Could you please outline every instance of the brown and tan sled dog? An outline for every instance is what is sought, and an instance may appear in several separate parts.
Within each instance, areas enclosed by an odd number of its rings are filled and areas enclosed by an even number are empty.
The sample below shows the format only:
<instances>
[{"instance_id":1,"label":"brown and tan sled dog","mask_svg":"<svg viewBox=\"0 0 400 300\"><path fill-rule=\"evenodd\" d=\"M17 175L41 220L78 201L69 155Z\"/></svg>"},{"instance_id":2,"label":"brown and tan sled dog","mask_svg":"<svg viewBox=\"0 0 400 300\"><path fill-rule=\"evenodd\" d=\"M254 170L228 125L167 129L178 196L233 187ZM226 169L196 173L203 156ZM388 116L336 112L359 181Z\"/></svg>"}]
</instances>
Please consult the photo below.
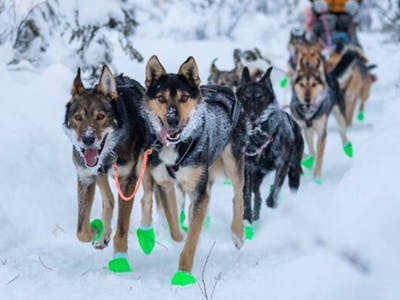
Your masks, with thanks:
<instances>
[{"instance_id":1,"label":"brown and tan sled dog","mask_svg":"<svg viewBox=\"0 0 400 300\"><path fill-rule=\"evenodd\" d=\"M106 248L111 237L111 222L114 205L114 198L108 180L108 173L115 162L119 167L121 190L126 194L130 194L135 187L137 176L137 168L148 135L145 121L140 112L144 90L138 82L123 76L114 77L108 67L104 66L98 84L93 88L85 88L81 80L79 69L73 84L71 98L67 104L64 124L65 130L73 145L73 160L77 173L77 193L78 199L77 238L83 242L93 242L93 246L98 249ZM127 248L127 242L132 206L132 201L125 202L119 197L117 229L114 238L114 254L125 263L124 271L128 271L130 267L126 258ZM91 212L96 186L99 188L103 202L102 221L90 222ZM101 234L102 229L98 222L104 223L104 235ZM112 260L109 268L113 270Z\"/></svg>"},{"instance_id":2,"label":"brown and tan sled dog","mask_svg":"<svg viewBox=\"0 0 400 300\"><path fill-rule=\"evenodd\" d=\"M352 61L348 68L349 69L343 71L341 76L338 79L342 90L344 91L346 104L346 126L352 126L353 118L358 99L360 101L359 111L357 117L359 121L363 121L365 117L365 105L370 96L371 87L374 82L377 81L377 77L371 73L371 69L376 66L368 65L368 61L359 49L346 48L341 51L335 51L328 60L328 72L332 71L337 66L340 61L345 60Z\"/></svg>"},{"instance_id":3,"label":"brown and tan sled dog","mask_svg":"<svg viewBox=\"0 0 400 300\"><path fill-rule=\"evenodd\" d=\"M189 210L189 229L179 261L178 271L172 279L172 284L184 286L195 283L196 279L191 273L193 268L195 254L203 223L206 216L211 195L211 190L217 171L224 170L232 182L234 191L233 208L233 217L231 227L235 248L241 248L244 242L243 210L244 154L247 138L244 118L240 118L241 108L231 89L219 86L200 86L198 67L193 57L189 57L181 66L176 74L168 74L156 56L152 56L147 63L146 72L146 89L145 112L151 126L151 143L156 150L151 157L149 169L155 184L155 192L164 208L172 237L179 242L183 238L178 221L177 203L175 193L175 185L189 196L191 202ZM151 226L151 218L152 198L143 199L142 207L145 226ZM147 179L146 184L152 184Z\"/></svg>"}]
</instances>

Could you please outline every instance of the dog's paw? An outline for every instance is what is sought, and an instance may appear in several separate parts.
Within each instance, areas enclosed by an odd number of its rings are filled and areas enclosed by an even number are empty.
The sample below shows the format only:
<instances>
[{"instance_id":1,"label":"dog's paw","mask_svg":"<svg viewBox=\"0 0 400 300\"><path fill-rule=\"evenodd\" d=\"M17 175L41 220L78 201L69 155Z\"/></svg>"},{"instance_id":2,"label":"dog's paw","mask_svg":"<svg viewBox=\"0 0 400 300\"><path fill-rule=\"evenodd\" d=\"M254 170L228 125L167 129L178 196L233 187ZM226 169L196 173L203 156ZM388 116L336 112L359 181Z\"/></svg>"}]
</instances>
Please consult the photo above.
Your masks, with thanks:
<instances>
[{"instance_id":1,"label":"dog's paw","mask_svg":"<svg viewBox=\"0 0 400 300\"><path fill-rule=\"evenodd\" d=\"M232 238L234 246L238 249L239 249L243 246L245 239L245 230L243 222L236 222L238 223L233 223L231 228L232 234Z\"/></svg>"},{"instance_id":2,"label":"dog's paw","mask_svg":"<svg viewBox=\"0 0 400 300\"><path fill-rule=\"evenodd\" d=\"M94 248L100 250L106 248L108 245L110 240L109 238L107 239L104 238L99 240L94 240L92 243L92 244Z\"/></svg>"},{"instance_id":3,"label":"dog's paw","mask_svg":"<svg viewBox=\"0 0 400 300\"><path fill-rule=\"evenodd\" d=\"M279 199L275 199L273 196L273 194L270 194L266 200L266 203L269 208L275 208L278 206L278 202L277 200Z\"/></svg>"},{"instance_id":4,"label":"dog's paw","mask_svg":"<svg viewBox=\"0 0 400 300\"><path fill-rule=\"evenodd\" d=\"M236 249L241 249L243 247L245 239L244 236L244 228L241 234L236 233L232 233L232 237L233 243Z\"/></svg>"},{"instance_id":5,"label":"dog's paw","mask_svg":"<svg viewBox=\"0 0 400 300\"><path fill-rule=\"evenodd\" d=\"M254 221L258 221L260 217L260 211L256 211L258 212L253 212L253 216L252 220Z\"/></svg>"},{"instance_id":6,"label":"dog's paw","mask_svg":"<svg viewBox=\"0 0 400 300\"><path fill-rule=\"evenodd\" d=\"M171 238L176 242L181 242L185 239L186 235L186 233L179 230L178 232L171 232Z\"/></svg>"}]
</instances>

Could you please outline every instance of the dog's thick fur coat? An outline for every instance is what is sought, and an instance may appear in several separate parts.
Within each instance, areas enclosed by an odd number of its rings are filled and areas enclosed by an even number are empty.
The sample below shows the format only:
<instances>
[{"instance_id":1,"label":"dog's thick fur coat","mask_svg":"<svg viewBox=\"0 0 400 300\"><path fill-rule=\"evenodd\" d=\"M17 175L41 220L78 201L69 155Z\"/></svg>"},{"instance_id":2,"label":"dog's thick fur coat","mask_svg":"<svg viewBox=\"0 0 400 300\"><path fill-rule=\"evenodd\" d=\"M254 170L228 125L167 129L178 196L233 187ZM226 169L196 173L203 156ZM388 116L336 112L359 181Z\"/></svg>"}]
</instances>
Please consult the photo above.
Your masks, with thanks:
<instances>
[{"instance_id":1,"label":"dog's thick fur coat","mask_svg":"<svg viewBox=\"0 0 400 300\"><path fill-rule=\"evenodd\" d=\"M290 115L280 109L273 90L270 75L272 68L268 69L262 78L258 81L252 81L247 67L244 67L241 84L237 92L238 98L241 102L244 108L246 118L250 129L249 136L249 143L246 150L245 193L245 210L244 219L251 223L254 220L259 220L261 200L260 186L265 176L270 172L275 170L275 174L274 183L266 202L269 207L276 208L279 193L286 177L288 175L290 188L295 191L299 188L300 182L300 177L302 173L301 162L304 148L304 144L300 128ZM254 210L252 211L252 193L254 193Z\"/></svg>"},{"instance_id":2,"label":"dog's thick fur coat","mask_svg":"<svg viewBox=\"0 0 400 300\"><path fill-rule=\"evenodd\" d=\"M179 262L179 271L192 272L194 257L203 223L207 213L212 185L214 180L216 168L222 164L227 174L232 181L234 190L232 231L234 243L237 248L241 247L244 241L243 210L244 162L244 153L246 142L246 132L245 124L238 116L240 109L239 104L230 89L213 86L200 87L200 80L196 63L193 57L189 57L181 66L177 74L167 74L157 57L153 55L147 63L146 72L146 93L145 110L151 126L153 143L158 145L156 154L152 156L150 171L151 175L158 187L156 195L164 206L172 237L179 241L183 238L178 224L177 207L175 193L175 184L188 195L191 201L189 217L189 229ZM151 214L151 206L145 204L144 214L147 219Z\"/></svg>"},{"instance_id":3,"label":"dog's thick fur coat","mask_svg":"<svg viewBox=\"0 0 400 300\"><path fill-rule=\"evenodd\" d=\"M96 233L90 227L90 216L96 184L99 188L103 202L102 220L104 224L104 239L94 242L94 248L106 248L111 236L111 222L114 205L114 198L108 180L108 172L114 162L120 167L120 180L122 191L126 194L131 193L135 186L137 177L137 166L145 146L148 133L145 121L140 112L142 106L141 102L145 91L138 82L122 76L114 78L109 68L105 66L98 84L95 88L87 89L83 86L79 70L73 84L71 101L67 102L64 127L73 144L73 161L77 170L78 188L78 212L77 235L81 242L92 242ZM119 206L117 228L114 238L114 253L126 253L131 211L133 202L126 202L119 198Z\"/></svg>"}]
</instances>

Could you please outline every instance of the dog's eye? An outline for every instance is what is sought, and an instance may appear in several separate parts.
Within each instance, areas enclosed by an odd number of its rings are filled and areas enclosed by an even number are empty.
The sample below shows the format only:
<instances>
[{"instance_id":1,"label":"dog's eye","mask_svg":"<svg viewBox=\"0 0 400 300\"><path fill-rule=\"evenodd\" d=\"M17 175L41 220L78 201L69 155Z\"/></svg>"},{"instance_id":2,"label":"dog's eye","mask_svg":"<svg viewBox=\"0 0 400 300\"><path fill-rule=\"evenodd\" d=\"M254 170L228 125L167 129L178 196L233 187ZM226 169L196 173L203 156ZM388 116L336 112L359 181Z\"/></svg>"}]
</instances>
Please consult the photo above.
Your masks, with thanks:
<instances>
[{"instance_id":1,"label":"dog's eye","mask_svg":"<svg viewBox=\"0 0 400 300\"><path fill-rule=\"evenodd\" d=\"M167 102L164 96L160 95L161 96L157 96L156 98L159 102L163 104Z\"/></svg>"},{"instance_id":2,"label":"dog's eye","mask_svg":"<svg viewBox=\"0 0 400 300\"><path fill-rule=\"evenodd\" d=\"M316 87L317 85L318 84L314 82L310 85L313 87Z\"/></svg>"},{"instance_id":3,"label":"dog's eye","mask_svg":"<svg viewBox=\"0 0 400 300\"><path fill-rule=\"evenodd\" d=\"M97 116L97 120L103 120L105 118L105 114L103 113L98 113Z\"/></svg>"},{"instance_id":4,"label":"dog's eye","mask_svg":"<svg viewBox=\"0 0 400 300\"><path fill-rule=\"evenodd\" d=\"M180 97L180 102L185 103L189 100L189 96L187 95L182 95L181 99Z\"/></svg>"},{"instance_id":5,"label":"dog's eye","mask_svg":"<svg viewBox=\"0 0 400 300\"><path fill-rule=\"evenodd\" d=\"M79 114L75 114L73 118L76 119L74 120L79 122L82 121L82 116Z\"/></svg>"},{"instance_id":6,"label":"dog's eye","mask_svg":"<svg viewBox=\"0 0 400 300\"><path fill-rule=\"evenodd\" d=\"M300 82L299 85L304 88L305 87L304 83Z\"/></svg>"}]
</instances>

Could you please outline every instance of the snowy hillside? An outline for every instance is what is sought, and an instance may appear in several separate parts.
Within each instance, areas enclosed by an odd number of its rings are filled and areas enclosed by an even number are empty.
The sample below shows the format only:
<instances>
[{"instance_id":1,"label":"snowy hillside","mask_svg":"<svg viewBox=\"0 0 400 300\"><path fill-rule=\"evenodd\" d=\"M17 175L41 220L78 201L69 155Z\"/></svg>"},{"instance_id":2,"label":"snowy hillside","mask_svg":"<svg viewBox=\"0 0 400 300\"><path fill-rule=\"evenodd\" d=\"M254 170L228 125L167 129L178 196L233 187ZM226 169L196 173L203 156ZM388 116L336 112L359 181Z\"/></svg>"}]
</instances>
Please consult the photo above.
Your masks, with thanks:
<instances>
[{"instance_id":1,"label":"snowy hillside","mask_svg":"<svg viewBox=\"0 0 400 300\"><path fill-rule=\"evenodd\" d=\"M324 166L324 185L316 186L308 173L304 175L298 196L291 195L285 184L281 199L281 206L276 210L267 209L263 204L261 222L257 224L256 237L237 252L232 243L230 232L232 189L223 184L224 178L220 178L212 193L210 212L211 222L209 229L203 232L197 253L193 272L201 285L202 273L210 297L215 282L214 299L361 300L394 300L400 298L400 233L400 198L397 185L400 167L400 119L397 115L400 111L400 54L398 45L384 43L386 37L377 33L364 33L359 37L370 60L380 66L376 72L379 79L367 104L365 124L356 124L348 133L355 147L355 157L351 161L343 154L335 121L330 124ZM6 65L12 56L8 45L0 48L0 72L2 96L0 114L1 145L0 202L0 299L203 299L199 285L182 289L169 286L169 282L176 269L182 244L172 242L164 227L158 226L158 242L152 256L145 256L139 248L135 233L140 217L140 202L136 200L133 212L128 256L135 272L123 275L112 274L105 268L112 255L112 245L100 252L76 239L76 177L71 158L71 146L61 126L74 75L74 68L64 61L53 61L41 72L7 70ZM236 29L234 39L212 37L201 41L167 38L174 28L171 24L163 33L151 36L149 28L139 28L135 46L146 60L156 53L168 71L174 72L189 55L195 56L200 68L202 81L206 82L211 60L218 56L220 69L231 69L233 48L252 48L258 45L278 66L286 67L288 30L273 19L260 23L264 18L242 21L248 25ZM145 64L130 60L116 50L114 63L116 68L143 83ZM97 194L91 218L100 217L101 204ZM261 186L265 199L271 177ZM203 266L214 242L214 247L204 273ZM276 86L281 103L286 94Z\"/></svg>"}]
</instances>

